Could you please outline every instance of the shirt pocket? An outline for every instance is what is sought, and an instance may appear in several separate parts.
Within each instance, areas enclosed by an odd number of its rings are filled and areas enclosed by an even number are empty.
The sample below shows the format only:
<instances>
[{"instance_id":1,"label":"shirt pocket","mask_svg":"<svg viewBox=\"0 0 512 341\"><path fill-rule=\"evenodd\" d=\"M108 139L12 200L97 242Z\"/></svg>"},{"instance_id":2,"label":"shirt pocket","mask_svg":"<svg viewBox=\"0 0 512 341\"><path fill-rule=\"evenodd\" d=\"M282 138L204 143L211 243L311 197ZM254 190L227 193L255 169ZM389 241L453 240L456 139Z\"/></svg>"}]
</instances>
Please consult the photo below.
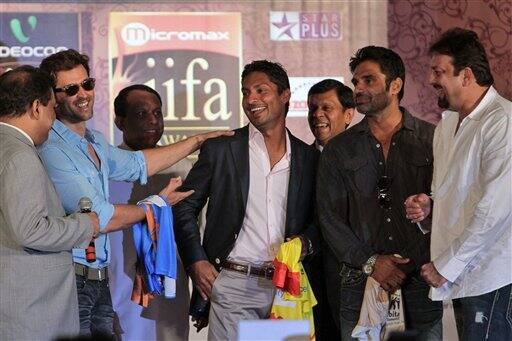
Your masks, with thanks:
<instances>
[{"instance_id":1,"label":"shirt pocket","mask_svg":"<svg viewBox=\"0 0 512 341\"><path fill-rule=\"evenodd\" d=\"M369 168L369 161L366 159L361 157L357 157L345 161L344 166L344 171L352 183L350 186L355 188L356 191L362 194L366 195L370 195L374 191L376 184L371 180L373 179L372 172Z\"/></svg>"},{"instance_id":2,"label":"shirt pocket","mask_svg":"<svg viewBox=\"0 0 512 341\"><path fill-rule=\"evenodd\" d=\"M428 156L423 152L409 153L405 160L407 167L406 169L408 174L404 174L404 176L410 179L416 179L410 182L416 187L408 190L418 193L423 192L429 194L432 177L432 158Z\"/></svg>"}]
</instances>

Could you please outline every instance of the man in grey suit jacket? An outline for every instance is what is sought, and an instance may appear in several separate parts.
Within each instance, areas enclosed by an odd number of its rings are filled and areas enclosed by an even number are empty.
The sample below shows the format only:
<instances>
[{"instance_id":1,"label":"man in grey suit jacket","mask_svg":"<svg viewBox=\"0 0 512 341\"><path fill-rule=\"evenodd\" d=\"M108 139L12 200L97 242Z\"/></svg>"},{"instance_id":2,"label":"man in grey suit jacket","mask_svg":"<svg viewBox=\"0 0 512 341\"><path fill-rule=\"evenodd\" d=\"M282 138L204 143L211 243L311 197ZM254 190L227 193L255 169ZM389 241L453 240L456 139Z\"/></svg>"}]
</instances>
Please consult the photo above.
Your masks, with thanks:
<instances>
[{"instance_id":1,"label":"man in grey suit jacket","mask_svg":"<svg viewBox=\"0 0 512 341\"><path fill-rule=\"evenodd\" d=\"M0 189L0 340L30 339L47 340L58 336L78 334L79 328L77 297L71 251L73 247L85 248L99 231L99 223L95 213L79 213L66 217L58 196L37 154L35 147L45 141L55 117L55 100L49 78L40 69L24 66L3 74L0 78Z\"/></svg>"}]
</instances>

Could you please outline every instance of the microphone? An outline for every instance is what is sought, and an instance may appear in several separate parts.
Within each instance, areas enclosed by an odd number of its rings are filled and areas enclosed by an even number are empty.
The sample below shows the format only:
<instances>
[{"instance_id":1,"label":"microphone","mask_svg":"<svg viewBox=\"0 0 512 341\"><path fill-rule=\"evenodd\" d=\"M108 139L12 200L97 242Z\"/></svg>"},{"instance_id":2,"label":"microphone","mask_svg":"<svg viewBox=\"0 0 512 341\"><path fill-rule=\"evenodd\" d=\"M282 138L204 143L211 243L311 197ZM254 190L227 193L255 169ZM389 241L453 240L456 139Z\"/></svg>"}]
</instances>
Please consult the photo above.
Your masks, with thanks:
<instances>
[{"instance_id":1,"label":"microphone","mask_svg":"<svg viewBox=\"0 0 512 341\"><path fill-rule=\"evenodd\" d=\"M92 263L96 261L95 244L95 243L94 239L92 239L89 244L85 251L86 260L88 263ZM80 198L78 206L81 213L90 213L92 208L92 202L90 198L86 197L81 197L83 198Z\"/></svg>"}]
</instances>

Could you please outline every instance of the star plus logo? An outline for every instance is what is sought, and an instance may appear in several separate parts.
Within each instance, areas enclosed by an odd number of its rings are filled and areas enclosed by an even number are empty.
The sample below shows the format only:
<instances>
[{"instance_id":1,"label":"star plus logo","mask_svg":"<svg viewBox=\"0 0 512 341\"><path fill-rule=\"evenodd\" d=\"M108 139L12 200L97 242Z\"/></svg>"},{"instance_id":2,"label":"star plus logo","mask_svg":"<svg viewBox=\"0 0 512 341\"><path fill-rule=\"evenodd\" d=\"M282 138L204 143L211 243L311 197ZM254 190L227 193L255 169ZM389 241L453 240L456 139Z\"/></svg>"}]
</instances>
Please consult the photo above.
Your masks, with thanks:
<instances>
[{"instance_id":1,"label":"star plus logo","mask_svg":"<svg viewBox=\"0 0 512 341\"><path fill-rule=\"evenodd\" d=\"M296 40L300 40L299 19L299 12L270 12L270 32L271 40L289 41Z\"/></svg>"},{"instance_id":2,"label":"star plus logo","mask_svg":"<svg viewBox=\"0 0 512 341\"><path fill-rule=\"evenodd\" d=\"M17 18L13 18L15 19L11 19L10 24L11 31L16 39L21 43L23 44L27 43L30 39L28 35L23 30L21 21ZM37 18L33 15L31 15L27 17L27 22L29 26L31 29L30 33L34 31L37 25Z\"/></svg>"},{"instance_id":3,"label":"star plus logo","mask_svg":"<svg viewBox=\"0 0 512 341\"><path fill-rule=\"evenodd\" d=\"M342 39L342 35L341 16L339 12L296 12L292 11L282 12L274 12L269 12L270 36L270 40L283 41L318 40L338 40Z\"/></svg>"}]
</instances>

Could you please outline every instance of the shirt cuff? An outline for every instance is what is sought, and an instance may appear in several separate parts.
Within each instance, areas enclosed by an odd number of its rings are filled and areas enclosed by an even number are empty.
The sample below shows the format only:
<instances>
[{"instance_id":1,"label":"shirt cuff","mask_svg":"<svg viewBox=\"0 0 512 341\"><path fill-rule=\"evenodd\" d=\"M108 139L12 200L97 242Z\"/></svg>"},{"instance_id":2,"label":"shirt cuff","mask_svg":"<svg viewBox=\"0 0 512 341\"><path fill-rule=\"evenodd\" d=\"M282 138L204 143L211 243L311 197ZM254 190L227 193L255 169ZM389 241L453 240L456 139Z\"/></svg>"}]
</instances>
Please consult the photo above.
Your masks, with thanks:
<instances>
[{"instance_id":1,"label":"shirt cuff","mask_svg":"<svg viewBox=\"0 0 512 341\"><path fill-rule=\"evenodd\" d=\"M141 185L145 185L147 182L147 166L146 161L144 155L142 151L136 151L135 153L135 157L140 169L140 173L139 180Z\"/></svg>"},{"instance_id":2,"label":"shirt cuff","mask_svg":"<svg viewBox=\"0 0 512 341\"><path fill-rule=\"evenodd\" d=\"M94 204L93 207L93 211L97 213L98 215L100 232L103 232L111 219L114 213L114 205L111 204L107 202L104 203L104 204L99 207L94 208Z\"/></svg>"},{"instance_id":3,"label":"shirt cuff","mask_svg":"<svg viewBox=\"0 0 512 341\"><path fill-rule=\"evenodd\" d=\"M433 262L436 269L440 274L450 282L454 283L456 280L464 270L466 266L466 263L457 259L453 256L449 257L442 257L442 256L433 261Z\"/></svg>"}]
</instances>

